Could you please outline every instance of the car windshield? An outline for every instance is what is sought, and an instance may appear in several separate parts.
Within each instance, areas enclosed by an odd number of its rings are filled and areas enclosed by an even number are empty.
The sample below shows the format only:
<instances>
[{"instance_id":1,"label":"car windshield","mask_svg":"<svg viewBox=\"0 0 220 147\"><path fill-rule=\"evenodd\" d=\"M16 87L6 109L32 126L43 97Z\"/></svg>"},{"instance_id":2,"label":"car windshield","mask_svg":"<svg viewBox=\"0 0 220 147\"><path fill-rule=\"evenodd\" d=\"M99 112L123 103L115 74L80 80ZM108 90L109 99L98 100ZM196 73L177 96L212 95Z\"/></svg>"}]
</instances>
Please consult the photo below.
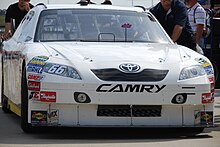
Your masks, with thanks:
<instances>
[{"instance_id":1,"label":"car windshield","mask_svg":"<svg viewBox=\"0 0 220 147\"><path fill-rule=\"evenodd\" d=\"M46 10L42 11L38 24L36 33L35 37L35 41L39 42L52 41L71 41L94 42L151 42L168 43L169 39L159 25L153 18L150 13L146 12L140 12L121 10L110 10L88 9L62 9L57 10Z\"/></svg>"}]
</instances>

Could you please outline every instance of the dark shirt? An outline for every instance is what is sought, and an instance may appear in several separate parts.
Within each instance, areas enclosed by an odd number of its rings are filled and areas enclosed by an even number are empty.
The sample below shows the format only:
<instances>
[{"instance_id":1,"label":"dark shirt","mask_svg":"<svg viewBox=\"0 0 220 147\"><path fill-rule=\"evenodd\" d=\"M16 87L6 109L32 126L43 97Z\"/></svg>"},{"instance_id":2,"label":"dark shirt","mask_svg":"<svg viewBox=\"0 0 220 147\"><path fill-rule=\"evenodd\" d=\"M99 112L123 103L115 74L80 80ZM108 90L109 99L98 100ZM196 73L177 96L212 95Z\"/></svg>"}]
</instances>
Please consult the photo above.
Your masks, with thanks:
<instances>
[{"instance_id":1,"label":"dark shirt","mask_svg":"<svg viewBox=\"0 0 220 147\"><path fill-rule=\"evenodd\" d=\"M107 0L102 3L100 4L112 5L112 2L109 0Z\"/></svg>"},{"instance_id":2,"label":"dark shirt","mask_svg":"<svg viewBox=\"0 0 220 147\"><path fill-rule=\"evenodd\" d=\"M10 5L7 10L6 12L5 23L10 23L11 21L11 19L15 19L15 29L17 28L24 17L28 12L25 10L23 10L23 11L19 9L18 3L13 3L15 4ZM33 8L34 7L31 3L30 6L30 8Z\"/></svg>"},{"instance_id":3,"label":"dark shirt","mask_svg":"<svg viewBox=\"0 0 220 147\"><path fill-rule=\"evenodd\" d=\"M84 2L85 1L81 1L77 2L77 4L83 4ZM95 4L95 3L90 1L88 2L87 0L88 4Z\"/></svg>"},{"instance_id":4,"label":"dark shirt","mask_svg":"<svg viewBox=\"0 0 220 147\"><path fill-rule=\"evenodd\" d=\"M173 0L172 4L171 5L171 11L169 12L164 10L161 4L162 3L159 3L154 7L150 10L154 15L166 31L171 37L173 30L175 26L175 25L179 25L185 28L190 30L191 29L190 24L188 20L188 14L186 6L181 2L177 0Z\"/></svg>"},{"instance_id":5,"label":"dark shirt","mask_svg":"<svg viewBox=\"0 0 220 147\"><path fill-rule=\"evenodd\" d=\"M194 49L194 45L191 46L186 45L188 44L185 39L191 39L186 36L191 37L192 29L188 20L188 15L187 8L184 3L183 3L178 0L173 0L171 4L171 9L167 11L164 10L161 4L162 3L159 3L154 7L150 9L150 11L157 19L168 34L170 37L172 36L175 25L179 25L183 27L183 30L178 40L177 41L178 44L186 46ZM192 41L194 41L193 39L192 37ZM194 44L194 42L192 43Z\"/></svg>"}]
</instances>

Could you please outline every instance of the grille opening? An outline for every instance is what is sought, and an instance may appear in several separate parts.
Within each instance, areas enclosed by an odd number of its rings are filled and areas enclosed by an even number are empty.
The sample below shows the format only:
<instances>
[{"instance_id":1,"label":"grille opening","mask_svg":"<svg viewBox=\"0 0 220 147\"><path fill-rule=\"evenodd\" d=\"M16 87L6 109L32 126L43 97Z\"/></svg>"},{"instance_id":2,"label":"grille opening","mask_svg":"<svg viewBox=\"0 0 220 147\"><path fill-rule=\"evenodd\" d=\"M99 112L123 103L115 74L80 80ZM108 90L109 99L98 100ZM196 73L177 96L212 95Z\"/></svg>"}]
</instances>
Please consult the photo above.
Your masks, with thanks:
<instances>
[{"instance_id":1,"label":"grille opening","mask_svg":"<svg viewBox=\"0 0 220 147\"><path fill-rule=\"evenodd\" d=\"M145 69L142 71L138 73L126 73L119 71L121 70L115 69L93 69L95 70L90 70L100 79L106 81L146 81L144 82L148 81L149 82L156 81L154 82L163 80L166 76L168 72L168 70L164 70L150 69Z\"/></svg>"},{"instance_id":2,"label":"grille opening","mask_svg":"<svg viewBox=\"0 0 220 147\"><path fill-rule=\"evenodd\" d=\"M133 106L127 105L99 105L98 108L97 112L97 116L108 117L161 117L161 110L162 106L156 105L131 105Z\"/></svg>"}]
</instances>

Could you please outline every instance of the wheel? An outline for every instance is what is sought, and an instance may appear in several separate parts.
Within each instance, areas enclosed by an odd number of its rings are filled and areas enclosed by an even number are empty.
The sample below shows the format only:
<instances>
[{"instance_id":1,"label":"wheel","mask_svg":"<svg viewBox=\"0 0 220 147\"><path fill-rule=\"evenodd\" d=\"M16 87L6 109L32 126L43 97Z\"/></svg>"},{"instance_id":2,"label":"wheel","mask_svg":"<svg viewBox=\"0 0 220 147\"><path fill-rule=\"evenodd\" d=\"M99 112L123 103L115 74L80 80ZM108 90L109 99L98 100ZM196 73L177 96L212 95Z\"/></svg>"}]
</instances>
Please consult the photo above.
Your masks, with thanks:
<instances>
[{"instance_id":1,"label":"wheel","mask_svg":"<svg viewBox=\"0 0 220 147\"><path fill-rule=\"evenodd\" d=\"M29 133L33 133L34 131L34 130L33 126L29 123L28 122L28 94L27 85L26 72L26 68L24 65L23 68L21 83L21 127L24 132Z\"/></svg>"},{"instance_id":2,"label":"wheel","mask_svg":"<svg viewBox=\"0 0 220 147\"><path fill-rule=\"evenodd\" d=\"M2 73L1 88L1 100L2 108L3 112L7 113L11 113L10 108L10 106L8 104L8 99L5 97L4 92L4 80L3 65L3 60L2 63Z\"/></svg>"}]
</instances>

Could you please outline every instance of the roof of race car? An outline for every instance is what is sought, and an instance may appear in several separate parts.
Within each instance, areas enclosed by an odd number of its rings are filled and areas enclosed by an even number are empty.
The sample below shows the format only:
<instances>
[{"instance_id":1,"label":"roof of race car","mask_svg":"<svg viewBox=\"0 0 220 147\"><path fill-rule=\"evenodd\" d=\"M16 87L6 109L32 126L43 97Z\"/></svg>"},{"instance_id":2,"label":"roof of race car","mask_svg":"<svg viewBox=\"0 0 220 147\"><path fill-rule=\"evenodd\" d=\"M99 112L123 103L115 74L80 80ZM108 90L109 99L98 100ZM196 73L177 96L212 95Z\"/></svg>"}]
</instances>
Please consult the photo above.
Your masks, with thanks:
<instances>
[{"instance_id":1,"label":"roof of race car","mask_svg":"<svg viewBox=\"0 0 220 147\"><path fill-rule=\"evenodd\" d=\"M74 4L44 4L45 8L46 6L46 9L71 9L75 8L79 9L77 8L84 9L100 9L104 10L102 9L111 10L124 10L129 11L144 12L143 8L139 7L130 7L118 6L106 5L90 4L86 5ZM37 4L39 5L43 5L43 4Z\"/></svg>"}]
</instances>

